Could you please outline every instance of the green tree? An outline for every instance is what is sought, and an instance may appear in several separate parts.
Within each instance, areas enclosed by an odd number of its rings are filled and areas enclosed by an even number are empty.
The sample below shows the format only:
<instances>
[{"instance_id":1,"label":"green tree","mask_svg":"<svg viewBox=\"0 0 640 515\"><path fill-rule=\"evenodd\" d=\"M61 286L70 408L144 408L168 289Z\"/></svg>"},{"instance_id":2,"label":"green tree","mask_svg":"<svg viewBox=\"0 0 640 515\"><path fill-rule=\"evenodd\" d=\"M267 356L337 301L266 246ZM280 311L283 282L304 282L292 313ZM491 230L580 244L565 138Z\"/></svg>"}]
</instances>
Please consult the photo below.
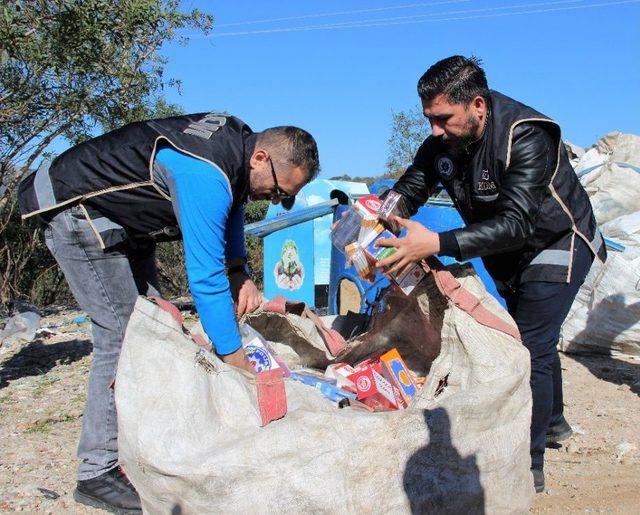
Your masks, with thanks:
<instances>
[{"instance_id":1,"label":"green tree","mask_svg":"<svg viewBox=\"0 0 640 515\"><path fill-rule=\"evenodd\" d=\"M247 256L249 265L253 272L253 279L259 289L263 289L263 239L252 236L246 236L246 242ZM254 201L246 205L245 210L245 224L248 224L263 220L266 216L269 205L269 201Z\"/></svg>"},{"instance_id":2,"label":"green tree","mask_svg":"<svg viewBox=\"0 0 640 515\"><path fill-rule=\"evenodd\" d=\"M164 76L165 59L158 53L162 45L170 40L187 41L178 32L184 28L208 33L212 26L212 17L198 10L182 10L178 0L23 0L4 2L0 8L0 299L5 302L11 297L31 292L38 278L53 266L38 238L34 221L19 227L14 190L21 177L33 167L54 140L61 138L74 145L93 135L130 122L171 112L175 107L161 100L164 87L179 87L179 81Z\"/></svg>"},{"instance_id":3,"label":"green tree","mask_svg":"<svg viewBox=\"0 0 640 515\"><path fill-rule=\"evenodd\" d=\"M162 292L165 297L181 297L189 295L189 290L184 261L183 245L181 241L159 243L157 254L158 266ZM262 273L263 267L263 239L247 235L246 242L247 257L250 268L254 271L254 281L259 289L263 287ZM255 201L248 203L245 208L244 224L250 224L264 219L269 205L269 201Z\"/></svg>"},{"instance_id":4,"label":"green tree","mask_svg":"<svg viewBox=\"0 0 640 515\"><path fill-rule=\"evenodd\" d=\"M367 186L370 186L382 177L378 176L373 176L375 177L367 176L355 176L353 177L347 174L343 174L345 175L331 177L329 180L334 180L354 182L359 182L367 184Z\"/></svg>"},{"instance_id":5,"label":"green tree","mask_svg":"<svg viewBox=\"0 0 640 515\"><path fill-rule=\"evenodd\" d=\"M158 245L157 253L158 269L162 292L165 297L182 297L190 295L184 260L183 243L180 241L162 243ZM263 265L263 239L247 235L246 240L247 259L250 267L254 272L254 280L259 289L263 287L262 275ZM269 201L256 201L248 203L245 207L244 223L248 224L263 220L266 215L269 204Z\"/></svg>"},{"instance_id":6,"label":"green tree","mask_svg":"<svg viewBox=\"0 0 640 515\"><path fill-rule=\"evenodd\" d=\"M430 133L430 126L428 121L424 116L420 108L416 108L411 110L395 112L392 113L392 121L391 134L388 141L389 146L387 164L387 171L384 177L397 179L411 163L418 149L422 143Z\"/></svg>"}]
</instances>

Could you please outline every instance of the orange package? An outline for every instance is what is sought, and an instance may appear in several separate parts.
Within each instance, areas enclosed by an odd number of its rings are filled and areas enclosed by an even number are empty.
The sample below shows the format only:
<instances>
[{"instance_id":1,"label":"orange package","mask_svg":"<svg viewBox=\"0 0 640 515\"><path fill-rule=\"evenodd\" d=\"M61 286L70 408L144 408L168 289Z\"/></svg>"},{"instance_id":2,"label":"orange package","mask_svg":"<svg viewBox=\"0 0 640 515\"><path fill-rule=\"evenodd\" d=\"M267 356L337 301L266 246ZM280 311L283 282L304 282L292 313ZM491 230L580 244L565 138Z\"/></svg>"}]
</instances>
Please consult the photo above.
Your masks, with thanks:
<instances>
[{"instance_id":1,"label":"orange package","mask_svg":"<svg viewBox=\"0 0 640 515\"><path fill-rule=\"evenodd\" d=\"M411 373L407 367L397 349L394 348L384 354L379 358L383 368L385 378L392 384L397 387L406 405L408 405L413 397L417 394L418 388Z\"/></svg>"}]
</instances>

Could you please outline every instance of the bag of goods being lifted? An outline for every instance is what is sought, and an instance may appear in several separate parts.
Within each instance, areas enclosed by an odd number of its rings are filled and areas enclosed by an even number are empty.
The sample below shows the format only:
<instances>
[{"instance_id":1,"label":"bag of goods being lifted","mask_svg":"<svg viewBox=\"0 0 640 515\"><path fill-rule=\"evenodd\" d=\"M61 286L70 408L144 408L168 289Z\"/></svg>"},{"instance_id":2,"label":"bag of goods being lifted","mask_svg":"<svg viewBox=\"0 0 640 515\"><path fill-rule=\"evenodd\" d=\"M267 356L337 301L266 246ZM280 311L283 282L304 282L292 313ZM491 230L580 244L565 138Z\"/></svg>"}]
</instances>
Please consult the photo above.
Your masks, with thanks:
<instances>
[{"instance_id":1,"label":"bag of goods being lifted","mask_svg":"<svg viewBox=\"0 0 640 515\"><path fill-rule=\"evenodd\" d=\"M471 267L455 266L445 270L436 260L430 260L423 279L409 295L392 289L365 332L346 342L302 305L282 305L277 312L259 311L243 320L265 339L253 348L268 350L270 367L253 376L223 363L201 340L198 346L176 318L152 301L139 297L126 331L115 386L118 415L120 461L141 496L144 511L151 513L527 513L534 493L529 465L529 430L530 416L529 357L509 316L483 286ZM367 383L377 382L388 396L367 403Z\"/></svg>"}]
</instances>

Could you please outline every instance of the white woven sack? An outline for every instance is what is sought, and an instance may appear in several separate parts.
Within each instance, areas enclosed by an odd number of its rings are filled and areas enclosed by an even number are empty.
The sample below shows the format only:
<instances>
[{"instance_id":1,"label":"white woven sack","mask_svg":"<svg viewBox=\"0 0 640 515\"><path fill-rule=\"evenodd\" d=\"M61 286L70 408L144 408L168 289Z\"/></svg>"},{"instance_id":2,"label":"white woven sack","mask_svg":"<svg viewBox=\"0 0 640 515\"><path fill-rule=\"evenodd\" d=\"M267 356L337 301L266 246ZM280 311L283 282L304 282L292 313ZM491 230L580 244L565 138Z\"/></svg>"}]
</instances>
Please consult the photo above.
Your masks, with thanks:
<instances>
[{"instance_id":1,"label":"white woven sack","mask_svg":"<svg viewBox=\"0 0 640 515\"><path fill-rule=\"evenodd\" d=\"M527 513L533 496L529 452L530 397L528 352L514 338L481 325L452 304L443 302L430 277L416 290L414 300L428 319L442 320L441 352L431 367L429 380L408 410L377 413L335 408L314 390L300 383L286 381L288 415L261 429L253 379L196 347L171 316L146 299L139 298L127 329L116 380L120 460L139 493L147 513L473 513ZM463 271L459 280L502 318L509 317L485 291L478 278Z\"/></svg>"},{"instance_id":2,"label":"white woven sack","mask_svg":"<svg viewBox=\"0 0 640 515\"><path fill-rule=\"evenodd\" d=\"M602 353L610 355L618 354L636 356L640 356L640 211L618 218L602 226L603 235L626 247L624 252L609 250L605 264L595 260L591 270L579 292L561 330L560 349L566 352L581 353Z\"/></svg>"},{"instance_id":3,"label":"white woven sack","mask_svg":"<svg viewBox=\"0 0 640 515\"><path fill-rule=\"evenodd\" d=\"M581 156L574 166L575 170L591 201L596 219L599 224L604 224L616 218L640 210L640 198L637 193L640 189L640 137L635 135L613 132L600 139L594 146Z\"/></svg>"},{"instance_id":4,"label":"white woven sack","mask_svg":"<svg viewBox=\"0 0 640 515\"><path fill-rule=\"evenodd\" d=\"M601 225L621 216L640 210L640 173L624 163L609 161L582 177L581 181L591 201L597 222Z\"/></svg>"}]
</instances>

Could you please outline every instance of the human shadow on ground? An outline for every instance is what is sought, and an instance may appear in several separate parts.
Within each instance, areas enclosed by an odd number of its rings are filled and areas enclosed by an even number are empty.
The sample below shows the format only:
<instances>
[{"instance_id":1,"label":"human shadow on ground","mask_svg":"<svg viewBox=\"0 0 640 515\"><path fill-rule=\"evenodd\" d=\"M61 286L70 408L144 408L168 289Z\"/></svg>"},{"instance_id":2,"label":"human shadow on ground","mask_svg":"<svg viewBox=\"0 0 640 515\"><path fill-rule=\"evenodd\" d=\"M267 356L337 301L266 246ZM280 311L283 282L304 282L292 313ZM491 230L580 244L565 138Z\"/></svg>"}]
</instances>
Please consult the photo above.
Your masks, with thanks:
<instances>
[{"instance_id":1,"label":"human shadow on ground","mask_svg":"<svg viewBox=\"0 0 640 515\"><path fill-rule=\"evenodd\" d=\"M480 474L475 455L464 457L460 455L452 443L449 416L442 407L431 410L424 410L424 416L430 435L428 446L420 449L408 459L403 478L403 487L410 503L412 514L433 513L446 513L485 514L485 499L484 490L480 481Z\"/></svg>"},{"instance_id":2,"label":"human shadow on ground","mask_svg":"<svg viewBox=\"0 0 640 515\"><path fill-rule=\"evenodd\" d=\"M621 360L612 355L607 353L607 349L593 346L593 352L576 353L569 350L565 355L585 366L596 378L618 385L628 385L633 393L640 396L640 364L629 363ZM601 324L606 323L611 340L629 328L640 322L640 302L619 309L625 311L619 311L612 317L612 307L618 305L623 306L623 294L615 294L604 299L595 307L589 313L585 327L575 338L575 343L588 342L591 336L601 331Z\"/></svg>"},{"instance_id":3,"label":"human shadow on ground","mask_svg":"<svg viewBox=\"0 0 640 515\"><path fill-rule=\"evenodd\" d=\"M69 364L79 360L91 353L92 345L90 339L73 340L44 345L39 338L26 345L16 353L0 364L0 389L5 388L10 382L24 377L41 375L62 364Z\"/></svg>"}]
</instances>

